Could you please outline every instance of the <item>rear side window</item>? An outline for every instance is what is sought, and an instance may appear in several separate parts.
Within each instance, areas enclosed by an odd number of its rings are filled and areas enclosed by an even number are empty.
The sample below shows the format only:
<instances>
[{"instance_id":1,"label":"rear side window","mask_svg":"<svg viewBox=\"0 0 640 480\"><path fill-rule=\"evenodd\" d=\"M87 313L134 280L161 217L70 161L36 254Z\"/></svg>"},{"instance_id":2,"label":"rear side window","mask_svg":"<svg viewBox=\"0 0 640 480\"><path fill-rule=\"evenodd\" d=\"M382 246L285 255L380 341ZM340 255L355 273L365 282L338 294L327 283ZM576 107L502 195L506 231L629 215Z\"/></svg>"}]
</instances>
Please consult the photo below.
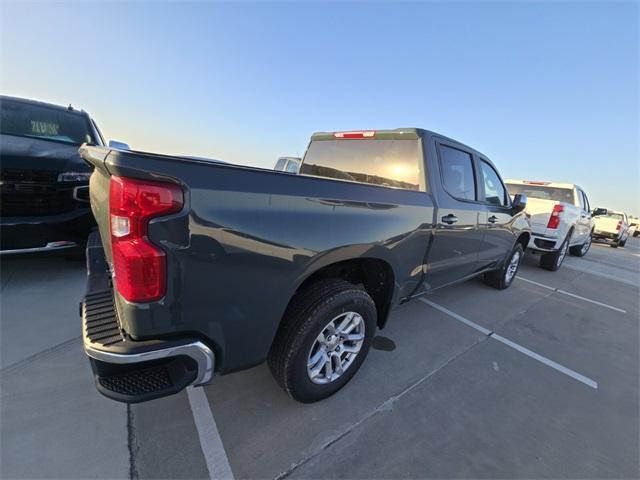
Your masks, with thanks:
<instances>
[{"instance_id":1,"label":"rear side window","mask_svg":"<svg viewBox=\"0 0 640 480\"><path fill-rule=\"evenodd\" d=\"M440 145L439 148L442 173L444 187L449 194L458 199L471 200L475 200L475 181L471 154L445 145Z\"/></svg>"},{"instance_id":2,"label":"rear side window","mask_svg":"<svg viewBox=\"0 0 640 480\"><path fill-rule=\"evenodd\" d=\"M490 204L500 206L504 206L508 205L507 200L507 195L506 190L502 183L499 176L492 166L483 160L481 160L480 163L484 186L484 201Z\"/></svg>"},{"instance_id":3,"label":"rear side window","mask_svg":"<svg viewBox=\"0 0 640 480\"><path fill-rule=\"evenodd\" d=\"M346 140L320 140L311 142L305 156L304 161L300 169L301 174L359 182L382 186L414 190L424 189L424 174L422 168L422 150L420 141L416 139L408 140L401 140L350 139Z\"/></svg>"}]
</instances>

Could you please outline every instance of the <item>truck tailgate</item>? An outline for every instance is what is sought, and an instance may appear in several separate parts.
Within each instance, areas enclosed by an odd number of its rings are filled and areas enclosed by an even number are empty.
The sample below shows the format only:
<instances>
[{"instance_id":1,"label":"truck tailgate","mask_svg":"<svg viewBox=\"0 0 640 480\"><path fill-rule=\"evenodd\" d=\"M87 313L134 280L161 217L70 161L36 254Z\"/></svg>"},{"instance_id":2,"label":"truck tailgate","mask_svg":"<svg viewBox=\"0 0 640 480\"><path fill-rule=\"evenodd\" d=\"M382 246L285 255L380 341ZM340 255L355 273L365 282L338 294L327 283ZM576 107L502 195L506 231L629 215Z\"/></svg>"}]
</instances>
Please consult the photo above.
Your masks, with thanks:
<instances>
[{"instance_id":1,"label":"truck tailgate","mask_svg":"<svg viewBox=\"0 0 640 480\"><path fill-rule=\"evenodd\" d=\"M555 205L561 202L555 201L528 197L525 211L530 215L530 222L533 230L539 233L544 233Z\"/></svg>"}]
</instances>

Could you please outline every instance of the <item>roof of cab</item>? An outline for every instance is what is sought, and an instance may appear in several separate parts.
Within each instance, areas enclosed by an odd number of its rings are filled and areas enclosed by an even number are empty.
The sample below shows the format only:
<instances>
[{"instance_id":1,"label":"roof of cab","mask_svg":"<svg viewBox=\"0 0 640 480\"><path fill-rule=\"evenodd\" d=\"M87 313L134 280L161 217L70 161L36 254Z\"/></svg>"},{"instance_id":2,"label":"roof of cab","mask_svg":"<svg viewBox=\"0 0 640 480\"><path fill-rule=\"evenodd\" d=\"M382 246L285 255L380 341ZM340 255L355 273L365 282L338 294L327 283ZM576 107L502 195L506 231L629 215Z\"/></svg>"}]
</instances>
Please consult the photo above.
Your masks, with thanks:
<instances>
[{"instance_id":1,"label":"roof of cab","mask_svg":"<svg viewBox=\"0 0 640 480\"><path fill-rule=\"evenodd\" d=\"M24 98L4 95L0 95L0 103L7 100L12 101L36 105L44 107L56 109L74 113L86 115L86 112L71 106L71 104L67 107L37 100L28 99Z\"/></svg>"},{"instance_id":2,"label":"roof of cab","mask_svg":"<svg viewBox=\"0 0 640 480\"><path fill-rule=\"evenodd\" d=\"M473 148L457 140L436 132L420 128L408 127L409 128L386 129L368 129L353 131L317 132L313 133L311 137L311 141L342 140L346 138L340 138L335 136L336 133L361 133L374 132L374 135L362 138L362 140L408 140L429 137L437 137L442 140L456 144L471 152L481 156L486 159L487 156Z\"/></svg>"},{"instance_id":3,"label":"roof of cab","mask_svg":"<svg viewBox=\"0 0 640 480\"><path fill-rule=\"evenodd\" d=\"M575 184L569 183L558 182L542 181L532 180L510 179L506 179L505 183L536 186L555 188L567 189L571 189L578 188L582 190L582 188Z\"/></svg>"}]
</instances>

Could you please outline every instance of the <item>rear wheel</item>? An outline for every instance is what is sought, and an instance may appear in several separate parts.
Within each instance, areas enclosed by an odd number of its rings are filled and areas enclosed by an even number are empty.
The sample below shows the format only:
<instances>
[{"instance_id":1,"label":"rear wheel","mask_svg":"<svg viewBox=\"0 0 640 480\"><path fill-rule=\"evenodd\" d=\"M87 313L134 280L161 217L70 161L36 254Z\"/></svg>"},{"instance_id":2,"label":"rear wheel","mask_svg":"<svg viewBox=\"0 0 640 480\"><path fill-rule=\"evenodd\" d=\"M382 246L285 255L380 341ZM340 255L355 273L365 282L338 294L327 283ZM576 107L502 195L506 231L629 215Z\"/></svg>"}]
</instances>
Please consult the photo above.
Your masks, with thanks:
<instances>
[{"instance_id":1,"label":"rear wheel","mask_svg":"<svg viewBox=\"0 0 640 480\"><path fill-rule=\"evenodd\" d=\"M625 247L627 239L623 240L625 241L620 241L619 244L620 247Z\"/></svg>"},{"instance_id":2,"label":"rear wheel","mask_svg":"<svg viewBox=\"0 0 640 480\"><path fill-rule=\"evenodd\" d=\"M501 269L484 274L484 282L497 289L506 289L511 285L516 275L524 255L524 251L522 246L520 243L516 243L508 258Z\"/></svg>"},{"instance_id":3,"label":"rear wheel","mask_svg":"<svg viewBox=\"0 0 640 480\"><path fill-rule=\"evenodd\" d=\"M589 250L592 243L592 234L590 233L585 241L582 245L578 245L570 247L570 254L575 256L582 257L586 255Z\"/></svg>"},{"instance_id":4,"label":"rear wheel","mask_svg":"<svg viewBox=\"0 0 640 480\"><path fill-rule=\"evenodd\" d=\"M275 379L292 398L304 403L311 403L330 396L344 386L358 370L368 353L377 324L377 314L374 302L364 290L340 279L327 279L313 283L296 295L286 312L268 357L268 364Z\"/></svg>"},{"instance_id":5,"label":"rear wheel","mask_svg":"<svg viewBox=\"0 0 640 480\"><path fill-rule=\"evenodd\" d=\"M542 255L540 259L540 266L545 269L551 271L556 271L560 268L568 250L569 241L570 235L564 241L558 250L558 251L545 254Z\"/></svg>"}]
</instances>

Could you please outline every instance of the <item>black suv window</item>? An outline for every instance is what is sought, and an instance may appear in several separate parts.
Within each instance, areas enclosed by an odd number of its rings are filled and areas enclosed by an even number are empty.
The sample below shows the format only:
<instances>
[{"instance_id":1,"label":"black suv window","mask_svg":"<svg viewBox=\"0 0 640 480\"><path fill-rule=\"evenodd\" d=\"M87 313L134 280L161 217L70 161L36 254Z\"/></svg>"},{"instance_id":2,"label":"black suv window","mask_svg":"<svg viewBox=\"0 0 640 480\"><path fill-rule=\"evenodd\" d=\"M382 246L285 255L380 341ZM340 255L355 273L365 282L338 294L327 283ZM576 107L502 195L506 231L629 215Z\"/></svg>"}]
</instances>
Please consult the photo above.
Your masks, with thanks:
<instances>
[{"instance_id":1,"label":"black suv window","mask_svg":"<svg viewBox=\"0 0 640 480\"><path fill-rule=\"evenodd\" d=\"M484 185L484 201L492 205L505 206L507 205L507 196L506 189L502 183L499 176L492 166L483 160L480 160L480 167L482 174Z\"/></svg>"},{"instance_id":2,"label":"black suv window","mask_svg":"<svg viewBox=\"0 0 640 480\"><path fill-rule=\"evenodd\" d=\"M78 145L85 142L94 143L93 135L90 129L87 117L79 112L25 102L3 99L0 106L0 130L2 134L43 139Z\"/></svg>"},{"instance_id":3,"label":"black suv window","mask_svg":"<svg viewBox=\"0 0 640 480\"><path fill-rule=\"evenodd\" d=\"M471 154L455 148L449 147L444 145L440 145L440 156L443 180L446 191L454 197L467 200L475 200L475 181Z\"/></svg>"}]
</instances>

